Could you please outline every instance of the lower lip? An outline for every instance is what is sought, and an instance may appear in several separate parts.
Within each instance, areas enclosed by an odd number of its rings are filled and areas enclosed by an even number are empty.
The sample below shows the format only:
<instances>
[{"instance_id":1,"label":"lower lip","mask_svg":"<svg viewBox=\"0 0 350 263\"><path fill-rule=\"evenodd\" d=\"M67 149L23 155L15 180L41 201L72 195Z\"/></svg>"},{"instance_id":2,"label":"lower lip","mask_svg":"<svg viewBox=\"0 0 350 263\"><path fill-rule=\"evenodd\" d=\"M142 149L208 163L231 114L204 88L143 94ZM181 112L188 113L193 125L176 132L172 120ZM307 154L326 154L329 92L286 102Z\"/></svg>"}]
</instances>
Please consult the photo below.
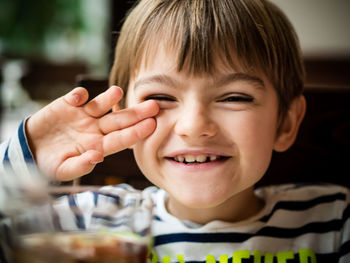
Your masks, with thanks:
<instances>
[{"instance_id":1,"label":"lower lip","mask_svg":"<svg viewBox=\"0 0 350 263\"><path fill-rule=\"evenodd\" d=\"M204 163L188 164L177 162L172 159L168 158L165 159L172 165L179 169L181 169L188 172L193 172L204 171L218 167L224 164L229 158L226 158L214 161Z\"/></svg>"}]
</instances>

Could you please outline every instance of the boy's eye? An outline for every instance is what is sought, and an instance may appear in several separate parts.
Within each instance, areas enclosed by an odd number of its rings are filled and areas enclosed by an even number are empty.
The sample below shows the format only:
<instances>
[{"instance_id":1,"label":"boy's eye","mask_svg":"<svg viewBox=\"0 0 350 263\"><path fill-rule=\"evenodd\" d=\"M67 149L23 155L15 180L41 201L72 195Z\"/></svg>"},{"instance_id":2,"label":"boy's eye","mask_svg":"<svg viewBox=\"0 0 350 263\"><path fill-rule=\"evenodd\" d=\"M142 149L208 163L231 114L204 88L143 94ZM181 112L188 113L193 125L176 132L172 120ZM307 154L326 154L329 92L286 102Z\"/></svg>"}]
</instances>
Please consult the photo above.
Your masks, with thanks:
<instances>
[{"instance_id":1,"label":"boy's eye","mask_svg":"<svg viewBox=\"0 0 350 263\"><path fill-rule=\"evenodd\" d=\"M176 101L176 99L175 98L168 95L163 95L159 94L161 95L151 95L146 97L145 100L150 100L165 101Z\"/></svg>"},{"instance_id":2,"label":"boy's eye","mask_svg":"<svg viewBox=\"0 0 350 263\"><path fill-rule=\"evenodd\" d=\"M226 96L223 98L218 100L218 102L241 102L243 103L252 102L254 101L253 97L252 97L245 95L228 95L230 96Z\"/></svg>"}]
</instances>

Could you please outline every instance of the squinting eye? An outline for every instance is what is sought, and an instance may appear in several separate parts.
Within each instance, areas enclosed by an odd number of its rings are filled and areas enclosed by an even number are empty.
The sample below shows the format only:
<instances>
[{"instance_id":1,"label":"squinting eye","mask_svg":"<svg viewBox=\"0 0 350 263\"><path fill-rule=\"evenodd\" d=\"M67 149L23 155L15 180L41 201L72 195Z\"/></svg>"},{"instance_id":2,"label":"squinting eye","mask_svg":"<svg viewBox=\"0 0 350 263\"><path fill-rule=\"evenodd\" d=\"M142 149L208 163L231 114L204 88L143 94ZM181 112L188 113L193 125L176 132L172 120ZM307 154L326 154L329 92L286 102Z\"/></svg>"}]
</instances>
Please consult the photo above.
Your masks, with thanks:
<instances>
[{"instance_id":1,"label":"squinting eye","mask_svg":"<svg viewBox=\"0 0 350 263\"><path fill-rule=\"evenodd\" d=\"M152 95L148 96L144 99L146 100L150 100L165 101L176 101L176 99L170 96L166 95Z\"/></svg>"},{"instance_id":2,"label":"squinting eye","mask_svg":"<svg viewBox=\"0 0 350 263\"><path fill-rule=\"evenodd\" d=\"M236 96L228 96L222 99L218 100L218 102L253 102L254 99L252 97L244 96L234 95Z\"/></svg>"}]
</instances>

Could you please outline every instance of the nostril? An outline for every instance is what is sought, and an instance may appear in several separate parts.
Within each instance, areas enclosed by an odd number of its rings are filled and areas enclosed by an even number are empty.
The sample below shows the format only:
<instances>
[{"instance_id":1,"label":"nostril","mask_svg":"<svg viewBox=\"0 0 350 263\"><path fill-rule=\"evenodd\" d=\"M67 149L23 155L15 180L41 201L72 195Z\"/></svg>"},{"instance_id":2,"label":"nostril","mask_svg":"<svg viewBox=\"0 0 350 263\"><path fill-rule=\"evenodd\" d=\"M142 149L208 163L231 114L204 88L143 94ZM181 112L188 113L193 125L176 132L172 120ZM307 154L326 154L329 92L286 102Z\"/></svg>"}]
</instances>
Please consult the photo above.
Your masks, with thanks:
<instances>
[{"instance_id":1,"label":"nostril","mask_svg":"<svg viewBox=\"0 0 350 263\"><path fill-rule=\"evenodd\" d=\"M206 137L211 137L217 134L218 128L215 122L206 117L205 119L201 118L194 117L192 118L187 118L185 121L182 117L182 120L178 120L175 127L175 131L179 136L188 137L195 137L193 138L201 137L205 138Z\"/></svg>"}]
</instances>

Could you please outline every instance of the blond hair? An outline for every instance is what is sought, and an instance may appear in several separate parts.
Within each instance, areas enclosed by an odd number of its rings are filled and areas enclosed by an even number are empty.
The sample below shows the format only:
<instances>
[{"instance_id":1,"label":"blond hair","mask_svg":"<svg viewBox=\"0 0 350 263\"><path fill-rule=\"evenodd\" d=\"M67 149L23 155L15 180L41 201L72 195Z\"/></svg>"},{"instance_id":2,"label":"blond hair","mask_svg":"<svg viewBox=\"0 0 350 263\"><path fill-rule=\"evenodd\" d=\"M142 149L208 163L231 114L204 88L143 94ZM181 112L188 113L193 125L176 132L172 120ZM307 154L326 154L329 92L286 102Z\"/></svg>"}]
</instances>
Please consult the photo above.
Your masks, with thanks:
<instances>
[{"instance_id":1,"label":"blond hair","mask_svg":"<svg viewBox=\"0 0 350 263\"><path fill-rule=\"evenodd\" d=\"M245 70L263 73L271 82L276 90L279 100L279 111L282 116L286 113L292 100L303 92L304 68L298 38L290 22L280 9L268 1L261 0L140 0L128 15L123 26L117 43L114 63L110 75L110 84L118 84L126 94L130 79L135 75L142 59L149 58L160 43L167 43L177 55L177 71L186 70L189 74L215 73L215 61L219 59L234 69L240 68Z\"/></svg>"}]
</instances>

